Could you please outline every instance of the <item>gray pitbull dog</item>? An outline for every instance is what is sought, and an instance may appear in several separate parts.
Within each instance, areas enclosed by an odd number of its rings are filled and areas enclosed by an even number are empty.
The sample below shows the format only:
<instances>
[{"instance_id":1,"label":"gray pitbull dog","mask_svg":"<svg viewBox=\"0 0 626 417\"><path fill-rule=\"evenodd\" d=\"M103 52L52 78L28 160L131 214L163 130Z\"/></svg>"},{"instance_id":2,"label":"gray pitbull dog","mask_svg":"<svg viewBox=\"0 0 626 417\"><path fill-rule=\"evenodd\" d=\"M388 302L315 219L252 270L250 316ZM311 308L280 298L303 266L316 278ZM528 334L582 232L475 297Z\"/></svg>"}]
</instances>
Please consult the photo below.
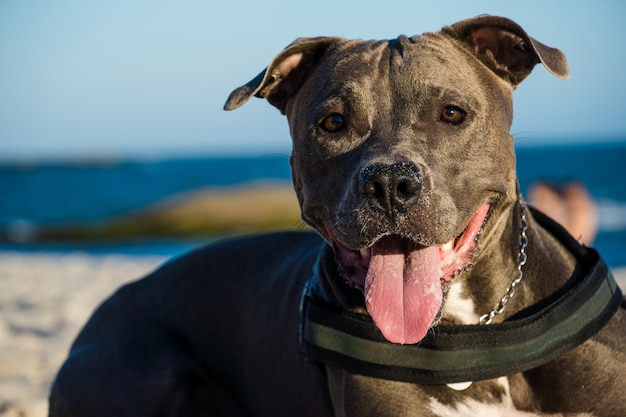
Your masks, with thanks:
<instances>
[{"instance_id":1,"label":"gray pitbull dog","mask_svg":"<svg viewBox=\"0 0 626 417\"><path fill-rule=\"evenodd\" d=\"M253 96L265 98L287 116L293 140L292 174L303 218L318 233L294 232L227 240L194 251L168 263L144 279L125 286L99 307L78 337L51 391L50 416L193 416L435 416L626 415L626 322L619 289L595 251L585 248L539 212L525 208L516 179L513 139L509 133L513 115L512 92L539 62L561 79L569 75L564 54L529 37L519 25L503 17L479 16L444 28L441 32L381 41L347 40L329 37L298 39L278 55L255 79L232 93L224 108L236 109Z\"/></svg>"}]
</instances>

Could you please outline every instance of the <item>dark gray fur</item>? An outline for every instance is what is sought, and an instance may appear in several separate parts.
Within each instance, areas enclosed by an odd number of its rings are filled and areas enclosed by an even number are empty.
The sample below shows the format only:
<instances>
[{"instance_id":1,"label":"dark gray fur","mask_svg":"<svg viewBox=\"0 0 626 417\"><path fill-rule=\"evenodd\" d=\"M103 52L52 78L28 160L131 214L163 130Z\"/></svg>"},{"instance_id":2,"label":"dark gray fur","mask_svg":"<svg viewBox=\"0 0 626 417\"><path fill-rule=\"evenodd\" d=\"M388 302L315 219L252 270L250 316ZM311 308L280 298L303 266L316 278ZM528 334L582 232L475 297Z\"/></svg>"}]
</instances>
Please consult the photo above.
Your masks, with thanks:
<instances>
[{"instance_id":1,"label":"dark gray fur","mask_svg":"<svg viewBox=\"0 0 626 417\"><path fill-rule=\"evenodd\" d=\"M492 203L473 266L456 277L480 313L486 313L498 302L517 272L519 198L511 124L513 90L539 62L559 78L569 76L564 54L529 37L521 27L506 18L482 16L459 22L438 32L386 41L360 41L326 37L299 39L280 53L254 80L233 92L224 108L236 109L253 96L265 98L287 116L293 140L291 163L295 188L302 210L302 218L319 233L285 233L226 241L202 248L167 264L144 279L120 289L98 309L78 337L52 388L50 416L181 416L204 415L237 416L437 416L456 409L461 416L469 403L501 408L502 415L591 414L598 416L626 416L626 325L621 311L594 337L575 350L539 368L508 377L508 388L499 381L478 381L465 391L455 391L446 386L427 386L378 380L307 362L298 347L299 300L305 282L316 269L323 298L342 308L364 311L361 292L347 285L328 244L335 237L352 249L366 248L383 235L394 233L421 245L440 245L459 235L481 203ZM577 272L574 258L531 218L524 280L500 320L550 295ZM465 121L458 125L441 122L441 107L452 104L468 110ZM345 127L331 134L319 125L334 113L344 115ZM389 193L374 193L368 179L373 171L390 189ZM409 184L408 192L397 195L399 180ZM454 321L444 306L442 320Z\"/></svg>"}]
</instances>

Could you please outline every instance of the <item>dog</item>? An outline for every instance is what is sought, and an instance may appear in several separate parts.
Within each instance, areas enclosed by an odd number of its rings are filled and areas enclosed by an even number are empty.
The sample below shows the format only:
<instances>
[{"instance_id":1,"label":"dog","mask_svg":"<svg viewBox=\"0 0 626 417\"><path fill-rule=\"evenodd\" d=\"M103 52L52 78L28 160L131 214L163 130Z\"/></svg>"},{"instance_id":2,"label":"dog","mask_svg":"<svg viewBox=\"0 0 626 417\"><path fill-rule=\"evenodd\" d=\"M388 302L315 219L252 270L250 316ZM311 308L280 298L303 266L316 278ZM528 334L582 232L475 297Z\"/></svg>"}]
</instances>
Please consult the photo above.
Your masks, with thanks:
<instances>
[{"instance_id":1,"label":"dog","mask_svg":"<svg viewBox=\"0 0 626 417\"><path fill-rule=\"evenodd\" d=\"M97 309L77 338L51 389L50 416L198 416L533 416L537 415L626 416L626 325L621 293L597 252L577 242L550 219L525 204L519 192L511 127L513 91L538 63L560 79L569 77L565 54L530 37L517 23L503 17L477 16L420 36L370 42L329 37L298 39L277 55L264 71L230 95L224 109L233 110L254 96L264 98L287 117L293 141L292 176L303 219L316 232L286 232L224 240L198 249L169 262L145 278L121 288Z\"/></svg>"}]
</instances>

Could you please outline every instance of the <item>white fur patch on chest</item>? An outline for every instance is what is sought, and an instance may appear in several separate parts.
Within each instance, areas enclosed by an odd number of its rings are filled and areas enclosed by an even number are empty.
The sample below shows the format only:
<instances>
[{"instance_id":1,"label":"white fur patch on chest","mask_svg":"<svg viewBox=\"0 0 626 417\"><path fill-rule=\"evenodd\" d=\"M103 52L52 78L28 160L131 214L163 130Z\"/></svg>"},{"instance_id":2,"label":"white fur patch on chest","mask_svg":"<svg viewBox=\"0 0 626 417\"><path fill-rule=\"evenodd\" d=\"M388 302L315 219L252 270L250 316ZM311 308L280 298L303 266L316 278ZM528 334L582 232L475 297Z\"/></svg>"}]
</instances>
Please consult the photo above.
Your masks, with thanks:
<instances>
[{"instance_id":1,"label":"white fur patch on chest","mask_svg":"<svg viewBox=\"0 0 626 417\"><path fill-rule=\"evenodd\" d=\"M513 404L510 394L508 379L505 377L501 377L496 381L504 387L504 394L499 403L483 403L469 398L451 405L447 405L440 403L434 399L430 399L428 407L434 414L440 417L564 417L564 414L539 414L517 410ZM587 414L567 414L568 417L593 417Z\"/></svg>"},{"instance_id":2,"label":"white fur patch on chest","mask_svg":"<svg viewBox=\"0 0 626 417\"><path fill-rule=\"evenodd\" d=\"M534 417L540 417L540 415L517 410L503 403L493 404L485 404L472 399L450 406L439 403L432 399L429 405L430 410L436 415L440 417Z\"/></svg>"},{"instance_id":3,"label":"white fur patch on chest","mask_svg":"<svg viewBox=\"0 0 626 417\"><path fill-rule=\"evenodd\" d=\"M453 319L461 324L478 324L480 317L475 310L475 306L473 300L463 296L464 290L464 283L461 281L453 281L449 286L442 316Z\"/></svg>"}]
</instances>

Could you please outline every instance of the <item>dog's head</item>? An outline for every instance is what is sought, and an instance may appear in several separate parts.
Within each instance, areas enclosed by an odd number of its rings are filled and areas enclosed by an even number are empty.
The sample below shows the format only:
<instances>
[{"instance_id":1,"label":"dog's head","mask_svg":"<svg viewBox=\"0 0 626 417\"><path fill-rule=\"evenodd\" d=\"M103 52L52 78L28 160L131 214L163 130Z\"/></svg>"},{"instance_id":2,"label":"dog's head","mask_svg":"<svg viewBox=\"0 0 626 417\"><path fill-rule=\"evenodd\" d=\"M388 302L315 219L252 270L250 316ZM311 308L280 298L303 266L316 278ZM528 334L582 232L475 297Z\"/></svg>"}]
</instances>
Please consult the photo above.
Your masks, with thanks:
<instances>
[{"instance_id":1,"label":"dog's head","mask_svg":"<svg viewBox=\"0 0 626 417\"><path fill-rule=\"evenodd\" d=\"M489 234L489 220L517 200L514 147L509 131L512 121L512 91L539 62L560 78L569 76L564 54L529 37L519 25L502 17L482 16L465 20L437 32L385 41L357 41L326 37L298 39L280 53L258 77L233 92L224 107L229 110L243 105L251 96L264 97L288 117L293 142L292 173L304 220L313 227L333 246L345 280L363 289L367 309L385 336L395 343L414 343L422 339L441 312L446 284L471 264L478 251L480 235Z\"/></svg>"}]
</instances>

